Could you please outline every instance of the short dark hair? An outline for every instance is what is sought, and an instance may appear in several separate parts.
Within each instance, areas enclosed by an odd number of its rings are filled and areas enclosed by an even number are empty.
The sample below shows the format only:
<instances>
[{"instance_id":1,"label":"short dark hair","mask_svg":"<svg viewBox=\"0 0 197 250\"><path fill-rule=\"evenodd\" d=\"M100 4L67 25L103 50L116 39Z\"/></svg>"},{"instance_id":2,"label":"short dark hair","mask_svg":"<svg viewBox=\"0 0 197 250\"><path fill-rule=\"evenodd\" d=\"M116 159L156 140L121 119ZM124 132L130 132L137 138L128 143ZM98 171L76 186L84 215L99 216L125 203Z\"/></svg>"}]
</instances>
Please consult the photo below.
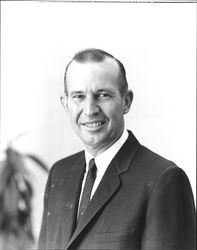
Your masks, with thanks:
<instances>
[{"instance_id":1,"label":"short dark hair","mask_svg":"<svg viewBox=\"0 0 197 250\"><path fill-rule=\"evenodd\" d=\"M126 72L124 67L122 63L116 58L110 54L105 51L98 49L90 48L92 49L87 49L77 52L68 64L65 71L64 78L64 91L67 96L67 87L66 85L67 71L71 63L74 61L82 63L85 62L100 62L104 61L105 58L108 57L113 59L118 63L120 71L119 73L120 85L119 90L122 97L128 90L128 85L126 77Z\"/></svg>"}]
</instances>

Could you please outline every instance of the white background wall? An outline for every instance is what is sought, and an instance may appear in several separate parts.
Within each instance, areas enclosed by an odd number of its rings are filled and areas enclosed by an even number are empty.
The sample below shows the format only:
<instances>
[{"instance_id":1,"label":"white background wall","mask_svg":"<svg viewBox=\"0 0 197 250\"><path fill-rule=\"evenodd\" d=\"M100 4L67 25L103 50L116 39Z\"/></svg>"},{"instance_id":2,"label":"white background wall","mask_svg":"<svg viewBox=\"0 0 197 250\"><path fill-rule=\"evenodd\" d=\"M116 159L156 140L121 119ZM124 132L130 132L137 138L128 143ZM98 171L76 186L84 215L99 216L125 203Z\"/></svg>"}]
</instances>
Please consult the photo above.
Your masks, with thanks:
<instances>
[{"instance_id":1,"label":"white background wall","mask_svg":"<svg viewBox=\"0 0 197 250\"><path fill-rule=\"evenodd\" d=\"M1 149L5 148L8 142L20 134L25 133L22 137L14 142L13 146L19 151L32 153L40 157L50 166L55 161L81 149L82 145L72 130L64 110L60 103L59 98L63 93L63 78L65 66L73 54L78 50L89 47L94 47L104 49L121 60L125 66L130 86L134 93L134 101L130 112L126 117L127 127L132 130L140 142L161 155L176 162L180 167L184 169L190 179L194 194L196 189L195 183L196 169L196 135L195 128L196 122L195 115L196 107L195 92L196 70L196 4L187 3L175 4L145 4L75 3L27 1L6 1L1 3L1 97ZM35 193L33 205L34 209L33 219L35 235L38 235L41 220L43 192L47 176L30 162L26 163L31 170Z\"/></svg>"}]
</instances>

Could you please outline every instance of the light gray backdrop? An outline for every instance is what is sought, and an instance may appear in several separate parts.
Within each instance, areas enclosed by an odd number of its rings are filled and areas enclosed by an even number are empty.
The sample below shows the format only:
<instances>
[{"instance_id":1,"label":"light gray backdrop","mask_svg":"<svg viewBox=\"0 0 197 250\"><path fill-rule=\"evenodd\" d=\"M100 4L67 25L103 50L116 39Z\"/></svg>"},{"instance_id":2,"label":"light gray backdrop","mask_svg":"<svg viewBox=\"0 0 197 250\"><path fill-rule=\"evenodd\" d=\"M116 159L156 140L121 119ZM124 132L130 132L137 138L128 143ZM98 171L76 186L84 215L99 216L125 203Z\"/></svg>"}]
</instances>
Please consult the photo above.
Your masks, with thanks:
<instances>
[{"instance_id":1,"label":"light gray backdrop","mask_svg":"<svg viewBox=\"0 0 197 250\"><path fill-rule=\"evenodd\" d=\"M8 142L21 134L25 134L13 142L13 146L21 152L32 153L42 158L49 166L58 159L69 155L81 149L82 145L72 130L67 116L58 98L63 94L63 78L65 66L75 51L89 47L94 47L104 49L121 60L125 66L130 87L134 93L134 99L130 113L126 117L126 126L132 130L141 143L167 158L176 162L188 174L195 194L196 158L195 110L196 50L196 4L183 3L179 4L171 4L97 3L78 3L27 1L1 2L2 21L1 38L1 71L2 75L1 90L1 158L4 156L2 152ZM35 191L33 203L34 211L33 218L35 235L38 235L41 220L43 192L47 176L30 162L27 162L27 167L31 170Z\"/></svg>"}]
</instances>

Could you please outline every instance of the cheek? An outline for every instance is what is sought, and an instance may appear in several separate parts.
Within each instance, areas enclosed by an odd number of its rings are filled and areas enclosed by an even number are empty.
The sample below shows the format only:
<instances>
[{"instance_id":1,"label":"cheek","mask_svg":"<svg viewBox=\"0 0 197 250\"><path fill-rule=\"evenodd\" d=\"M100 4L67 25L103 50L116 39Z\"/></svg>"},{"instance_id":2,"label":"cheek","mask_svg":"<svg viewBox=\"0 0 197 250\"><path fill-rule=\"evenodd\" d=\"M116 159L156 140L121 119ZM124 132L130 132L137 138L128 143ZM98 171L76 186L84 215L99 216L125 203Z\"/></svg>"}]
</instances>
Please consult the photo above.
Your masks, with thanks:
<instances>
[{"instance_id":1,"label":"cheek","mask_svg":"<svg viewBox=\"0 0 197 250\"><path fill-rule=\"evenodd\" d=\"M118 118L122 117L123 113L123 109L122 105L118 104L120 105L116 104L118 105L110 105L109 104L108 109L105 110L107 115L111 118L114 119L116 119L118 122L117 118Z\"/></svg>"},{"instance_id":2,"label":"cheek","mask_svg":"<svg viewBox=\"0 0 197 250\"><path fill-rule=\"evenodd\" d=\"M73 127L75 127L77 123L78 117L77 119L77 115L74 111L70 111L70 109L68 115L69 115L69 119Z\"/></svg>"},{"instance_id":3,"label":"cheek","mask_svg":"<svg viewBox=\"0 0 197 250\"><path fill-rule=\"evenodd\" d=\"M122 125L124 122L124 117L122 109L119 108L121 107L116 107L118 108L114 111L116 112L112 112L110 118L111 122L111 126L114 128L119 129L121 129Z\"/></svg>"},{"instance_id":4,"label":"cheek","mask_svg":"<svg viewBox=\"0 0 197 250\"><path fill-rule=\"evenodd\" d=\"M76 120L80 113L80 107L79 109L78 105L74 104L68 104L68 111L70 118L72 121Z\"/></svg>"}]
</instances>

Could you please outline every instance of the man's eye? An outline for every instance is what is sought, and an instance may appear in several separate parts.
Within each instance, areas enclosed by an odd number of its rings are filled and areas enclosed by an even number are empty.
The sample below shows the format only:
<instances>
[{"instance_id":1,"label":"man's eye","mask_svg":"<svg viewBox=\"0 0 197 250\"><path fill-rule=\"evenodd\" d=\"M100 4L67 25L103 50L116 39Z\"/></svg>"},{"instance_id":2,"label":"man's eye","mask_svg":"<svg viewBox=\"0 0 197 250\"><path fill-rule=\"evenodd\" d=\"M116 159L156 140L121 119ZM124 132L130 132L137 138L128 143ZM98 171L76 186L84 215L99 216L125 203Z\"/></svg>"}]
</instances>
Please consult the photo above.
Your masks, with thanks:
<instances>
[{"instance_id":1,"label":"man's eye","mask_svg":"<svg viewBox=\"0 0 197 250\"><path fill-rule=\"evenodd\" d=\"M101 99L109 99L111 96L107 93L100 93L99 95L98 93L98 98Z\"/></svg>"},{"instance_id":2,"label":"man's eye","mask_svg":"<svg viewBox=\"0 0 197 250\"><path fill-rule=\"evenodd\" d=\"M81 100L85 98L84 95L78 94L76 96L75 94L72 98L75 100Z\"/></svg>"}]
</instances>

